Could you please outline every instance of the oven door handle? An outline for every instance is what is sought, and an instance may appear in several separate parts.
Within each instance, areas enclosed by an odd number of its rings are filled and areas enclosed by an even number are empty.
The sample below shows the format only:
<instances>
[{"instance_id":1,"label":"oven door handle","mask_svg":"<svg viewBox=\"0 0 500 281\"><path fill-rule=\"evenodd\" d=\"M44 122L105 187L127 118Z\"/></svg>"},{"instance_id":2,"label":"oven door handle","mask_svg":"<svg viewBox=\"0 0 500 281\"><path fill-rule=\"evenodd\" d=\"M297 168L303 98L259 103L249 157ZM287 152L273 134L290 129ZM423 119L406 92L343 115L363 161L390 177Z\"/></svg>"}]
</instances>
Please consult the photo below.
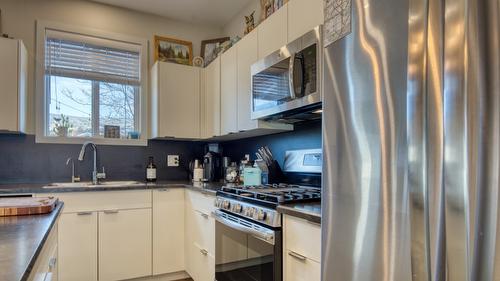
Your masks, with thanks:
<instances>
[{"instance_id":1,"label":"oven door handle","mask_svg":"<svg viewBox=\"0 0 500 281\"><path fill-rule=\"evenodd\" d=\"M263 227L256 225L254 226L262 230L258 230L241 224L236 221L231 220L225 217L225 216L234 218L236 220L242 220L242 219L229 215L225 214L218 210L217 210L212 213L215 220L224 225L228 227L248 234L271 245L275 245L275 235L274 231L268 229L264 229ZM247 222L247 224L254 225L254 224Z\"/></svg>"}]
</instances>

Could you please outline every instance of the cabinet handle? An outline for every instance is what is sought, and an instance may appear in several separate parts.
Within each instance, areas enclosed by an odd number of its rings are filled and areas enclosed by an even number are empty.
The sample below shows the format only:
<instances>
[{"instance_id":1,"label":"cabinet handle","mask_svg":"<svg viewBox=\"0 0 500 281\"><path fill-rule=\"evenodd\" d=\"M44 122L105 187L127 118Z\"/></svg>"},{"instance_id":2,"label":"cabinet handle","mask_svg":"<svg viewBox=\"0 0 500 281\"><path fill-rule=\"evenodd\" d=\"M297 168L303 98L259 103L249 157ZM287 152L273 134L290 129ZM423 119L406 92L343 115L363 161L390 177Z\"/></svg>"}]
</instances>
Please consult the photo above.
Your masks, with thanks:
<instances>
[{"instance_id":1,"label":"cabinet handle","mask_svg":"<svg viewBox=\"0 0 500 281\"><path fill-rule=\"evenodd\" d=\"M203 218L208 219L209 215L204 213L200 213L200 214Z\"/></svg>"},{"instance_id":2,"label":"cabinet handle","mask_svg":"<svg viewBox=\"0 0 500 281\"><path fill-rule=\"evenodd\" d=\"M117 210L105 210L104 213L107 214L115 214L120 212Z\"/></svg>"},{"instance_id":3,"label":"cabinet handle","mask_svg":"<svg viewBox=\"0 0 500 281\"><path fill-rule=\"evenodd\" d=\"M57 263L57 259L56 257L52 257L49 261L49 270L52 272L54 270Z\"/></svg>"},{"instance_id":4,"label":"cabinet handle","mask_svg":"<svg viewBox=\"0 0 500 281\"><path fill-rule=\"evenodd\" d=\"M156 190L158 190L158 192L165 192L170 190L167 188L161 188Z\"/></svg>"},{"instance_id":5,"label":"cabinet handle","mask_svg":"<svg viewBox=\"0 0 500 281\"><path fill-rule=\"evenodd\" d=\"M93 213L91 212L78 212L77 215L80 216L85 216L90 215Z\"/></svg>"},{"instance_id":6,"label":"cabinet handle","mask_svg":"<svg viewBox=\"0 0 500 281\"><path fill-rule=\"evenodd\" d=\"M301 261L305 261L307 258L304 256L297 253L293 251L289 251L288 254L289 255Z\"/></svg>"},{"instance_id":7,"label":"cabinet handle","mask_svg":"<svg viewBox=\"0 0 500 281\"><path fill-rule=\"evenodd\" d=\"M201 254L205 255L204 256L208 255L208 251L204 249L200 249Z\"/></svg>"}]
</instances>

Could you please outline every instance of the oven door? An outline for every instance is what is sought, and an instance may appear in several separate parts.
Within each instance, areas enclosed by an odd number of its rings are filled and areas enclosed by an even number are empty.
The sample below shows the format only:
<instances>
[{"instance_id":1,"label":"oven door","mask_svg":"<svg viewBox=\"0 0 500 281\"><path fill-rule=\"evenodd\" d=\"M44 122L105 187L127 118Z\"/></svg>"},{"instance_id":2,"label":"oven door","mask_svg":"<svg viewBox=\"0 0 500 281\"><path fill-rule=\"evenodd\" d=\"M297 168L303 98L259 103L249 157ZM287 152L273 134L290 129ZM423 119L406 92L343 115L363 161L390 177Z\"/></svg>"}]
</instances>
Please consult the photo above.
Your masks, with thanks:
<instances>
[{"instance_id":1,"label":"oven door","mask_svg":"<svg viewBox=\"0 0 500 281\"><path fill-rule=\"evenodd\" d=\"M319 26L306 34L252 65L252 84L251 115L252 119L269 119L276 115L321 102L320 89L320 81L322 48L321 37L321 26Z\"/></svg>"},{"instance_id":2,"label":"oven door","mask_svg":"<svg viewBox=\"0 0 500 281\"><path fill-rule=\"evenodd\" d=\"M281 231L268 228L257 224L251 221L228 213L217 209L213 214L216 220L215 277L216 281L282 281L282 244Z\"/></svg>"}]
</instances>

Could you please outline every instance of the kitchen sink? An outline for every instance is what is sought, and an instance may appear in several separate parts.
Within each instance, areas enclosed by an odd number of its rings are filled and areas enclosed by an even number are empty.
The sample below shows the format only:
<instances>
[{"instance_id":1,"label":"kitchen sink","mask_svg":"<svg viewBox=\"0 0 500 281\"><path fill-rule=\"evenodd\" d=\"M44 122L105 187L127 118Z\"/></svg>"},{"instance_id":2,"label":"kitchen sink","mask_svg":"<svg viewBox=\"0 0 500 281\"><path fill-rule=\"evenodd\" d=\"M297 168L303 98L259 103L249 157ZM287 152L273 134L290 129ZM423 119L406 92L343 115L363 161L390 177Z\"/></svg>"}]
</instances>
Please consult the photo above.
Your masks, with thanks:
<instances>
[{"instance_id":1,"label":"kitchen sink","mask_svg":"<svg viewBox=\"0 0 500 281\"><path fill-rule=\"evenodd\" d=\"M86 182L64 183L52 183L42 187L45 188L50 189L57 188L97 188L101 187L103 188L122 187L135 186L140 185L144 185L144 183L143 182L135 181L104 181L106 182L102 182L97 185L92 184L92 182Z\"/></svg>"}]
</instances>

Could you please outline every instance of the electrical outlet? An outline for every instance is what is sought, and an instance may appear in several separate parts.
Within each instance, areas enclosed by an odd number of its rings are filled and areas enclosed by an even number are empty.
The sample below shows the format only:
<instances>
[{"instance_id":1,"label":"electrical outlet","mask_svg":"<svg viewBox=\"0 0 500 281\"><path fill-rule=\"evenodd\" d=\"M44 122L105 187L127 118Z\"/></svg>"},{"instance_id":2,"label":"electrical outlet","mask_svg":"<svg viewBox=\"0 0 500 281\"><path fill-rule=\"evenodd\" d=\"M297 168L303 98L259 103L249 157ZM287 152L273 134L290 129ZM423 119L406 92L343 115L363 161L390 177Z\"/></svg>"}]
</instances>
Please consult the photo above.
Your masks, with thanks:
<instances>
[{"instance_id":1,"label":"electrical outlet","mask_svg":"<svg viewBox=\"0 0 500 281\"><path fill-rule=\"evenodd\" d=\"M167 158L167 166L170 167L178 167L179 165L179 155L168 155Z\"/></svg>"}]
</instances>

